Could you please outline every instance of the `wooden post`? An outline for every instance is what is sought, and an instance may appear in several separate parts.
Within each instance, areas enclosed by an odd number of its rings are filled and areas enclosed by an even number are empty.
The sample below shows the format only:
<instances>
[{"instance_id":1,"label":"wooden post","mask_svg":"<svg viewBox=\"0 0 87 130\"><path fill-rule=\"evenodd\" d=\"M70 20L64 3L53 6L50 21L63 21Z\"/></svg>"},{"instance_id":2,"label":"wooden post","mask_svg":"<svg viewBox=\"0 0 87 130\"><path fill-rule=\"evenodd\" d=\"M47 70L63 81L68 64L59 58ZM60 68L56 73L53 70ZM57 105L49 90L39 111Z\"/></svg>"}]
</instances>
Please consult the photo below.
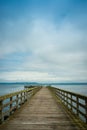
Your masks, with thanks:
<instances>
[{"instance_id":1,"label":"wooden post","mask_svg":"<svg viewBox=\"0 0 87 130\"><path fill-rule=\"evenodd\" d=\"M65 97L65 91L64 94L64 104L66 104Z\"/></svg>"},{"instance_id":2,"label":"wooden post","mask_svg":"<svg viewBox=\"0 0 87 130\"><path fill-rule=\"evenodd\" d=\"M2 109L3 101L1 99L0 104L0 125L4 120L4 118L2 113Z\"/></svg>"},{"instance_id":3,"label":"wooden post","mask_svg":"<svg viewBox=\"0 0 87 130\"><path fill-rule=\"evenodd\" d=\"M24 101L24 93L22 91L22 105Z\"/></svg>"},{"instance_id":4,"label":"wooden post","mask_svg":"<svg viewBox=\"0 0 87 130\"><path fill-rule=\"evenodd\" d=\"M26 91L25 95L26 93L26 102L28 99L28 92Z\"/></svg>"},{"instance_id":5,"label":"wooden post","mask_svg":"<svg viewBox=\"0 0 87 130\"><path fill-rule=\"evenodd\" d=\"M24 103L26 99L25 95L25 91L24 93Z\"/></svg>"},{"instance_id":6,"label":"wooden post","mask_svg":"<svg viewBox=\"0 0 87 130\"><path fill-rule=\"evenodd\" d=\"M23 104L25 101L25 93L24 91L22 97L23 95Z\"/></svg>"},{"instance_id":7,"label":"wooden post","mask_svg":"<svg viewBox=\"0 0 87 130\"><path fill-rule=\"evenodd\" d=\"M67 98L66 96L67 104L66 104L68 108L68 93L66 93Z\"/></svg>"},{"instance_id":8,"label":"wooden post","mask_svg":"<svg viewBox=\"0 0 87 130\"><path fill-rule=\"evenodd\" d=\"M79 116L79 99L77 95L76 98L76 104L77 110L76 108L77 112L77 116Z\"/></svg>"},{"instance_id":9,"label":"wooden post","mask_svg":"<svg viewBox=\"0 0 87 130\"><path fill-rule=\"evenodd\" d=\"M73 106L72 101L72 93L71 96L71 112L72 110L72 104Z\"/></svg>"},{"instance_id":10,"label":"wooden post","mask_svg":"<svg viewBox=\"0 0 87 130\"><path fill-rule=\"evenodd\" d=\"M12 97L10 97L10 116L12 113Z\"/></svg>"},{"instance_id":11,"label":"wooden post","mask_svg":"<svg viewBox=\"0 0 87 130\"><path fill-rule=\"evenodd\" d=\"M21 94L21 106L22 104L22 92Z\"/></svg>"},{"instance_id":12,"label":"wooden post","mask_svg":"<svg viewBox=\"0 0 87 130\"><path fill-rule=\"evenodd\" d=\"M86 112L86 125L87 123L87 97L85 100Z\"/></svg>"},{"instance_id":13,"label":"wooden post","mask_svg":"<svg viewBox=\"0 0 87 130\"><path fill-rule=\"evenodd\" d=\"M59 97L61 100L61 91L59 89Z\"/></svg>"},{"instance_id":14,"label":"wooden post","mask_svg":"<svg viewBox=\"0 0 87 130\"><path fill-rule=\"evenodd\" d=\"M26 102L27 101L26 92L24 92L24 102Z\"/></svg>"},{"instance_id":15,"label":"wooden post","mask_svg":"<svg viewBox=\"0 0 87 130\"><path fill-rule=\"evenodd\" d=\"M18 95L16 95L16 107L18 110L18 104L19 106L18 99Z\"/></svg>"},{"instance_id":16,"label":"wooden post","mask_svg":"<svg viewBox=\"0 0 87 130\"><path fill-rule=\"evenodd\" d=\"M60 91L60 98L62 102L62 91Z\"/></svg>"},{"instance_id":17,"label":"wooden post","mask_svg":"<svg viewBox=\"0 0 87 130\"><path fill-rule=\"evenodd\" d=\"M62 92L62 100L64 104L64 92Z\"/></svg>"}]
</instances>

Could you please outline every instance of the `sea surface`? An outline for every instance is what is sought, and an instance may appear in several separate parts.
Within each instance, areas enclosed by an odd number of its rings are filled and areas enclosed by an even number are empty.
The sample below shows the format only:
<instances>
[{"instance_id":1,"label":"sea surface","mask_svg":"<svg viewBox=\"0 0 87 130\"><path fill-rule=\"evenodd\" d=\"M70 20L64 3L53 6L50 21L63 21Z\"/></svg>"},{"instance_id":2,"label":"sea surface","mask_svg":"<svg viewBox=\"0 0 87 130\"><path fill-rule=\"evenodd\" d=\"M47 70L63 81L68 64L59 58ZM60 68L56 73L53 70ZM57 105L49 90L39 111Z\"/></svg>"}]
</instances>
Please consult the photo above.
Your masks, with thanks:
<instances>
[{"instance_id":1,"label":"sea surface","mask_svg":"<svg viewBox=\"0 0 87 130\"><path fill-rule=\"evenodd\" d=\"M83 85L85 84L81 85L83 84L79 85L52 85L57 88L58 88L72 92L76 93L87 96L87 84Z\"/></svg>"},{"instance_id":2,"label":"sea surface","mask_svg":"<svg viewBox=\"0 0 87 130\"><path fill-rule=\"evenodd\" d=\"M0 83L0 96L3 95L18 91L23 90L25 85L27 84L22 83L24 84L20 83ZM83 85L85 84L81 85L83 84L79 85L51 85L51 86L66 90L71 91L69 92L74 92L79 94L86 95L87 97L87 84Z\"/></svg>"},{"instance_id":3,"label":"sea surface","mask_svg":"<svg viewBox=\"0 0 87 130\"><path fill-rule=\"evenodd\" d=\"M12 83L0 83L0 96L14 92L19 91L24 89L24 84L20 84Z\"/></svg>"}]
</instances>

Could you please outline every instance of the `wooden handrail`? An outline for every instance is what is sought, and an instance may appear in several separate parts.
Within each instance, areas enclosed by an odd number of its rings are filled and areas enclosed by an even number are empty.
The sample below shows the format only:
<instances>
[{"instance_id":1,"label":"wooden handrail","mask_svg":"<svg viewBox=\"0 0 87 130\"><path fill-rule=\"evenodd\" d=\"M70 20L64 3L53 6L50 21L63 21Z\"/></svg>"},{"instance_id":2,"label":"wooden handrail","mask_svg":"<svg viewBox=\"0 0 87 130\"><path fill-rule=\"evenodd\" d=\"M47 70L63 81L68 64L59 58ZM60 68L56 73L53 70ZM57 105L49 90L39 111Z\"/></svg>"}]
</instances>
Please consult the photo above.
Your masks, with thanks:
<instances>
[{"instance_id":1,"label":"wooden handrail","mask_svg":"<svg viewBox=\"0 0 87 130\"><path fill-rule=\"evenodd\" d=\"M79 119L87 124L87 96L86 96L72 92L71 92L57 88L48 86L50 87L48 88L55 94L57 98L59 98L66 107L73 113L78 117L79 117Z\"/></svg>"},{"instance_id":2,"label":"wooden handrail","mask_svg":"<svg viewBox=\"0 0 87 130\"><path fill-rule=\"evenodd\" d=\"M14 110L16 110L21 107L21 105L25 103L27 100L31 98L31 96L32 96L40 89L42 88L40 87L31 87L33 88L28 88L21 91L16 92L4 95L5 96L0 96L0 124L5 120L11 115L16 111Z\"/></svg>"}]
</instances>

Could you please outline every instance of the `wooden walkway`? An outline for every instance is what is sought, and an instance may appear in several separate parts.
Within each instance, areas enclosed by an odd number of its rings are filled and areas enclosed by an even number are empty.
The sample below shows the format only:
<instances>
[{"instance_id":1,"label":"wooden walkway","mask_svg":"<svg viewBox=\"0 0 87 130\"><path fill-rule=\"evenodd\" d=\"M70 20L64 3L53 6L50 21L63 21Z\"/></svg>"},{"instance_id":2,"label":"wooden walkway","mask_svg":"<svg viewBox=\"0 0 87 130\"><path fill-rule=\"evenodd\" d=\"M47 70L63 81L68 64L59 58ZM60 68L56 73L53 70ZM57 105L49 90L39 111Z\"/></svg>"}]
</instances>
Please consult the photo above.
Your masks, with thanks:
<instances>
[{"instance_id":1,"label":"wooden walkway","mask_svg":"<svg viewBox=\"0 0 87 130\"><path fill-rule=\"evenodd\" d=\"M5 122L0 126L0 130L80 130L82 129L77 126L76 125L65 111L61 104L56 102L56 101L53 97L51 93L48 89L44 87L34 95L31 100L26 102L23 106L23 107L18 110Z\"/></svg>"}]
</instances>

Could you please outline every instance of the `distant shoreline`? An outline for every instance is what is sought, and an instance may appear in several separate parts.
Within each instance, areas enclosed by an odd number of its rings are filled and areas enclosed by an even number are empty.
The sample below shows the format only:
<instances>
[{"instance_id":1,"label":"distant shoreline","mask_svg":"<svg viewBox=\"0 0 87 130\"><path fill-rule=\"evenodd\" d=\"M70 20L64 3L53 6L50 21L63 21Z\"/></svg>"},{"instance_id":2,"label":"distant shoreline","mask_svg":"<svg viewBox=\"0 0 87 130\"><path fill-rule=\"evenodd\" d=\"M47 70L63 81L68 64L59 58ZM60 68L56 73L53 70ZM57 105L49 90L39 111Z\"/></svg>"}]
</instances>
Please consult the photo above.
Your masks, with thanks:
<instances>
[{"instance_id":1,"label":"distant shoreline","mask_svg":"<svg viewBox=\"0 0 87 130\"><path fill-rule=\"evenodd\" d=\"M35 85L87 85L87 82L80 82L82 83L78 82L75 82L71 83L73 82L69 83L45 83L31 82L0 82L0 84L22 84L26 85L27 84L32 85L30 84Z\"/></svg>"}]
</instances>

